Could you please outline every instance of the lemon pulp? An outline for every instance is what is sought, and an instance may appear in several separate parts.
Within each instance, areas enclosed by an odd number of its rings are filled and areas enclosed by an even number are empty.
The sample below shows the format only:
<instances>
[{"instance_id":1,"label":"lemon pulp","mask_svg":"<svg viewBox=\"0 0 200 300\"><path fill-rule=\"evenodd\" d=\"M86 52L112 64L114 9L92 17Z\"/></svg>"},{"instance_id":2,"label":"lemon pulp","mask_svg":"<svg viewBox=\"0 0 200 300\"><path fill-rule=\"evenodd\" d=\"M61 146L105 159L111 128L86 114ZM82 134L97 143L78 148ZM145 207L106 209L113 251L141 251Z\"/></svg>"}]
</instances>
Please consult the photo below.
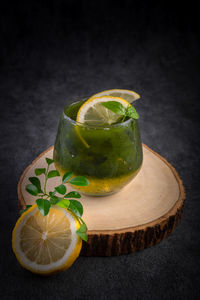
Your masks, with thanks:
<instances>
[{"instance_id":1,"label":"lemon pulp","mask_svg":"<svg viewBox=\"0 0 200 300\"><path fill-rule=\"evenodd\" d=\"M17 258L21 265L32 272L48 275L66 269L71 266L71 265L78 256L81 248L82 242L80 238L75 232L79 228L80 224L74 215L67 210L57 207L52 207L47 216L42 216L35 204L34 206L22 215L18 220L13 231L12 242L13 250Z\"/></svg>"},{"instance_id":2,"label":"lemon pulp","mask_svg":"<svg viewBox=\"0 0 200 300\"><path fill-rule=\"evenodd\" d=\"M91 98L84 103L80 108L77 114L77 116L76 121L83 124L88 125L100 126L103 125L110 125L117 122L121 117L115 113L108 109L102 105L103 102L114 101L119 103L124 106L124 108L131 105L127 102L127 101L119 97L105 96L101 96L103 97L97 97Z\"/></svg>"}]
</instances>

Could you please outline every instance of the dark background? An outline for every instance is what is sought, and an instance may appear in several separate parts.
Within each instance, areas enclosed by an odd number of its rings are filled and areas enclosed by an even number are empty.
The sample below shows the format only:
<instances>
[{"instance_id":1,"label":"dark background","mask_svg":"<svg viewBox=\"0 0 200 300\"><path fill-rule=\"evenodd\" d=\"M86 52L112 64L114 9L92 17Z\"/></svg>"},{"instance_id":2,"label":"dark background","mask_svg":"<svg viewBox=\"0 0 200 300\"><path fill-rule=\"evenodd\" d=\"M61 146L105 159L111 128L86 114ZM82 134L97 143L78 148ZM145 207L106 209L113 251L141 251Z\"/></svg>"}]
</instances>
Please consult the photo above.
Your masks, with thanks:
<instances>
[{"instance_id":1,"label":"dark background","mask_svg":"<svg viewBox=\"0 0 200 300\"><path fill-rule=\"evenodd\" d=\"M0 80L1 144L1 180L0 223L1 233L0 237L1 299L198 299L200 295L200 260L199 185L199 106L199 48L197 27L198 19L198 11L193 2L182 3L165 1L64 1L1 1L0 57L1 61ZM182 221L173 234L158 245L140 252L117 257L80 257L68 271L49 278L42 278L22 269L11 250L11 231L18 217L17 208L17 183L23 170L39 154L54 143L59 117L65 103L76 97L90 95L99 91L113 88L122 88L134 90L141 95L141 100L137 102L136 108L140 115L139 123L143 142L163 156L176 168L182 178L187 194Z\"/></svg>"}]
</instances>

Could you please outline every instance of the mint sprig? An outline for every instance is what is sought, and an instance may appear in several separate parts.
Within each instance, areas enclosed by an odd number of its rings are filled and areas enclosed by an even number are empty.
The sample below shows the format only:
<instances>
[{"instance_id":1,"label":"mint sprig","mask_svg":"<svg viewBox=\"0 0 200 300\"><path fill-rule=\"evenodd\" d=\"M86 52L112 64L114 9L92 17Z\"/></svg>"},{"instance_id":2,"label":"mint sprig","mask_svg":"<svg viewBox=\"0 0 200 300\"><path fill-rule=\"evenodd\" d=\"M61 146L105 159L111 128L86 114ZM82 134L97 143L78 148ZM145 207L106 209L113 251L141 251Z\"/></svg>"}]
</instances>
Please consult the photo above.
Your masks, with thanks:
<instances>
[{"instance_id":1,"label":"mint sprig","mask_svg":"<svg viewBox=\"0 0 200 300\"><path fill-rule=\"evenodd\" d=\"M78 199L82 197L78 192L74 191L67 192L67 188L65 185L66 183L70 183L77 186L89 186L89 180L83 176L76 176L75 178L72 172L66 172L62 178L62 183L54 188L54 191L47 192L46 190L47 180L57 176L61 176L57 170L53 170L49 171L49 166L55 161L49 158L46 158L47 168L35 168L35 176L45 175L44 186L45 187L41 188L41 183L38 177L29 177L30 184L26 185L26 191L32 195L37 196L36 203L41 214L44 216L48 215L50 209L52 205L56 205L60 207L65 208L74 213L79 220L81 224L80 228L76 232L84 241L88 241L87 231L87 227L85 223L82 218L83 212L83 207L81 203L77 200L68 198L74 198ZM25 209L20 211L20 215L21 214L28 210L32 205L26 205Z\"/></svg>"},{"instance_id":2,"label":"mint sprig","mask_svg":"<svg viewBox=\"0 0 200 300\"><path fill-rule=\"evenodd\" d=\"M132 106L131 105L126 108L119 102L115 101L106 101L108 102L103 102L102 105L113 112L122 117L121 122L125 122L124 121L126 118L127 117L134 119L138 119L139 117L139 116L134 107Z\"/></svg>"}]
</instances>

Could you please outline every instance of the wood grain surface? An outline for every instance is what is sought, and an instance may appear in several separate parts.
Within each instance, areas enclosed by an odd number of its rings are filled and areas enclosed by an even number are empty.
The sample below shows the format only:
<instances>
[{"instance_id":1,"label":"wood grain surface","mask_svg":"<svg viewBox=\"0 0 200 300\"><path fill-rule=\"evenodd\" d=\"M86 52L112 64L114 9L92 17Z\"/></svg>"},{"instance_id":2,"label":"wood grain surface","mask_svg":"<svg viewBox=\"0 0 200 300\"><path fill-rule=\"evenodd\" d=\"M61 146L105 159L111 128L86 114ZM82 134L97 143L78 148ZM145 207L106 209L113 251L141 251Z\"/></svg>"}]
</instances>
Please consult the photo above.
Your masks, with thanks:
<instances>
[{"instance_id":1,"label":"wood grain surface","mask_svg":"<svg viewBox=\"0 0 200 300\"><path fill-rule=\"evenodd\" d=\"M108 256L126 254L152 246L158 243L172 233L182 217L183 207L185 196L185 191L181 180L175 168L164 158L143 144L143 150L144 158L141 170L134 180L122 190L115 194L104 197L91 197L83 195L81 201L84 207L84 213L83 218L88 226L88 242L83 244L81 255L88 256ZM53 151L53 145L41 154L26 168L21 177L18 184L18 190L19 208L25 207L25 205L34 203L35 198L27 193L25 189L29 177L33 176L35 167L45 167L45 157L52 157ZM59 178L52 178L47 185L47 190L59 183ZM71 186L67 186L68 190L74 190Z\"/></svg>"}]
</instances>

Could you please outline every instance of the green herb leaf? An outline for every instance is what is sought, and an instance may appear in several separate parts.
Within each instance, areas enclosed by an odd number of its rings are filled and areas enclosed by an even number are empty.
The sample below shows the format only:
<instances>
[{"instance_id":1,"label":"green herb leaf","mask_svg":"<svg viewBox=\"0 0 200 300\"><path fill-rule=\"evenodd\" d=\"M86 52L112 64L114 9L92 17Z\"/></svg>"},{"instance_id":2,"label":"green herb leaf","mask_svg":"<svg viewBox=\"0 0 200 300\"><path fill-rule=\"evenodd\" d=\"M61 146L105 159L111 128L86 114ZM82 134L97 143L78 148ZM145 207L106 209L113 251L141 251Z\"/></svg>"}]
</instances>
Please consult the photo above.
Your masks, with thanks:
<instances>
[{"instance_id":1,"label":"green herb leaf","mask_svg":"<svg viewBox=\"0 0 200 300\"><path fill-rule=\"evenodd\" d=\"M51 206L51 204L48 200L40 198L36 200L37 205L39 210L40 210L40 213L44 216L46 216L48 213Z\"/></svg>"},{"instance_id":2,"label":"green herb leaf","mask_svg":"<svg viewBox=\"0 0 200 300\"><path fill-rule=\"evenodd\" d=\"M135 119L138 119L139 117L139 116L134 107L130 105L131 106L127 106L126 110L125 107L120 103L116 101L106 101L108 102L103 102L102 105L113 112L119 115L123 116L122 121L123 122L127 116L128 117Z\"/></svg>"},{"instance_id":3,"label":"green herb leaf","mask_svg":"<svg viewBox=\"0 0 200 300\"><path fill-rule=\"evenodd\" d=\"M131 118L136 119L140 118L139 117L139 116L134 107L132 106L128 106L130 107L127 107L126 111L126 115Z\"/></svg>"},{"instance_id":4,"label":"green herb leaf","mask_svg":"<svg viewBox=\"0 0 200 300\"><path fill-rule=\"evenodd\" d=\"M51 196L54 196L56 193L56 191L52 192L49 192L50 197Z\"/></svg>"},{"instance_id":5,"label":"green herb leaf","mask_svg":"<svg viewBox=\"0 0 200 300\"><path fill-rule=\"evenodd\" d=\"M87 178L83 176L78 176L73 178L73 172L66 172L62 179L62 184L56 186L54 191L47 193L46 188L47 179L52 177L61 176L57 170L52 170L48 172L50 163L51 165L54 161L52 159L46 158L46 161L48 165L47 169L45 168L39 168L35 169L35 173L37 176L43 174L45 175L44 187L44 191L42 191L41 186L40 180L36 177L30 177L29 179L31 183L26 186L26 190L32 195L36 196L41 192L45 199L39 197L36 201L39 210L42 215L46 216L49 212L51 205L57 205L60 207L67 209L75 214L80 221L82 225L80 227L77 231L77 233L84 241L88 241L87 231L87 227L81 217L83 214L83 208L82 204L78 201L73 199L66 199L69 198L81 198L81 196L77 191L72 191L66 194L67 189L64 183L69 182L74 185L81 186L88 186L89 182ZM21 210L20 213L21 214L33 205L27 205L25 210ZM56 193L63 195L62 197L56 196Z\"/></svg>"},{"instance_id":6,"label":"green herb leaf","mask_svg":"<svg viewBox=\"0 0 200 300\"><path fill-rule=\"evenodd\" d=\"M48 165L52 164L54 161L53 159L45 158Z\"/></svg>"},{"instance_id":7,"label":"green herb leaf","mask_svg":"<svg viewBox=\"0 0 200 300\"><path fill-rule=\"evenodd\" d=\"M51 172L50 170L47 176L47 178L52 178L53 177L60 176L59 172L56 170L52 170Z\"/></svg>"},{"instance_id":8,"label":"green herb leaf","mask_svg":"<svg viewBox=\"0 0 200 300\"><path fill-rule=\"evenodd\" d=\"M106 101L108 102L103 102L102 105L115 113L119 115L123 115L125 114L125 110L124 106L120 103L116 101Z\"/></svg>"},{"instance_id":9,"label":"green herb leaf","mask_svg":"<svg viewBox=\"0 0 200 300\"><path fill-rule=\"evenodd\" d=\"M87 226L84 224L82 224L78 230L76 232L81 238L82 239L87 242L88 241L88 237L86 231L87 233Z\"/></svg>"},{"instance_id":10,"label":"green herb leaf","mask_svg":"<svg viewBox=\"0 0 200 300\"><path fill-rule=\"evenodd\" d=\"M70 202L69 209L79 217L81 217L83 213L83 207L81 203L79 201L75 200L69 200Z\"/></svg>"},{"instance_id":11,"label":"green herb leaf","mask_svg":"<svg viewBox=\"0 0 200 300\"><path fill-rule=\"evenodd\" d=\"M89 184L89 182L87 178L83 176L79 176L72 178L69 182L74 185L81 186L88 186Z\"/></svg>"},{"instance_id":12,"label":"green herb leaf","mask_svg":"<svg viewBox=\"0 0 200 300\"><path fill-rule=\"evenodd\" d=\"M63 199L58 202L57 203L58 206L64 208L68 208L70 204L70 201L67 199Z\"/></svg>"},{"instance_id":13,"label":"green herb leaf","mask_svg":"<svg viewBox=\"0 0 200 300\"><path fill-rule=\"evenodd\" d=\"M50 203L53 205L57 204L60 199L61 198L54 195L53 195L51 196L50 197ZM50 194L50 193L49 192L49 194Z\"/></svg>"},{"instance_id":14,"label":"green herb leaf","mask_svg":"<svg viewBox=\"0 0 200 300\"><path fill-rule=\"evenodd\" d=\"M42 174L45 174L46 170L45 168L36 168L35 171L35 175L38 176Z\"/></svg>"},{"instance_id":15,"label":"green herb leaf","mask_svg":"<svg viewBox=\"0 0 200 300\"><path fill-rule=\"evenodd\" d=\"M65 183L73 176L73 173L71 172L67 172L63 175L62 182Z\"/></svg>"},{"instance_id":16,"label":"green herb leaf","mask_svg":"<svg viewBox=\"0 0 200 300\"><path fill-rule=\"evenodd\" d=\"M56 191L60 194L64 195L66 193L66 189L65 185L62 184L56 187L55 188Z\"/></svg>"},{"instance_id":17,"label":"green herb leaf","mask_svg":"<svg viewBox=\"0 0 200 300\"><path fill-rule=\"evenodd\" d=\"M44 192L41 190L41 185L40 180L36 177L29 177L29 181L35 186L36 186L37 189L39 193L40 193Z\"/></svg>"},{"instance_id":18,"label":"green herb leaf","mask_svg":"<svg viewBox=\"0 0 200 300\"><path fill-rule=\"evenodd\" d=\"M32 184L28 184L27 186L26 184L26 191L32 195L37 196L38 194L38 190L36 186Z\"/></svg>"},{"instance_id":19,"label":"green herb leaf","mask_svg":"<svg viewBox=\"0 0 200 300\"><path fill-rule=\"evenodd\" d=\"M49 192L49 196L54 196L56 192L56 191L52 192Z\"/></svg>"},{"instance_id":20,"label":"green herb leaf","mask_svg":"<svg viewBox=\"0 0 200 300\"><path fill-rule=\"evenodd\" d=\"M72 191L70 192L63 197L65 198L81 198L81 196L78 192Z\"/></svg>"},{"instance_id":21,"label":"green herb leaf","mask_svg":"<svg viewBox=\"0 0 200 300\"><path fill-rule=\"evenodd\" d=\"M21 215L31 207L33 206L31 205L26 205L26 208L24 210L20 210L19 213Z\"/></svg>"}]
</instances>

